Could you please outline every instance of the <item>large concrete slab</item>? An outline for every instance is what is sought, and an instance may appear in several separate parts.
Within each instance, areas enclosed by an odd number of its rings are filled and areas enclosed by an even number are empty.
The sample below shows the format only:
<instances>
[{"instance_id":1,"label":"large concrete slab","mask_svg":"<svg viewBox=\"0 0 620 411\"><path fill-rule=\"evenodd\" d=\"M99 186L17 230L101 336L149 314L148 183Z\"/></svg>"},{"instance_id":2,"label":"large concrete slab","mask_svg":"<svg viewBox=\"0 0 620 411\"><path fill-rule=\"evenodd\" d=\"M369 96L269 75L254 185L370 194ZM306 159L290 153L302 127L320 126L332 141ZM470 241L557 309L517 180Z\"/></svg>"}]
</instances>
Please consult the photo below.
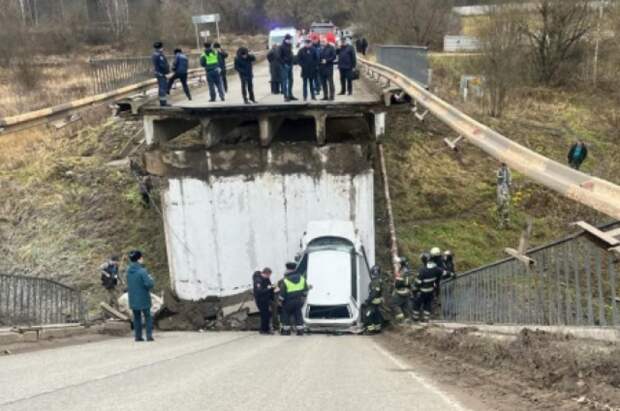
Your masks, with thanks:
<instances>
[{"instance_id":1,"label":"large concrete slab","mask_svg":"<svg viewBox=\"0 0 620 411\"><path fill-rule=\"evenodd\" d=\"M350 336L339 337L320 335L301 337L266 337L251 333L156 333L156 343L135 343L126 338L0 358L0 410L91 410L269 410L273 411L306 410L340 411L377 410L465 410L464 406L430 380L414 371L380 347L370 338Z\"/></svg>"}]
</instances>

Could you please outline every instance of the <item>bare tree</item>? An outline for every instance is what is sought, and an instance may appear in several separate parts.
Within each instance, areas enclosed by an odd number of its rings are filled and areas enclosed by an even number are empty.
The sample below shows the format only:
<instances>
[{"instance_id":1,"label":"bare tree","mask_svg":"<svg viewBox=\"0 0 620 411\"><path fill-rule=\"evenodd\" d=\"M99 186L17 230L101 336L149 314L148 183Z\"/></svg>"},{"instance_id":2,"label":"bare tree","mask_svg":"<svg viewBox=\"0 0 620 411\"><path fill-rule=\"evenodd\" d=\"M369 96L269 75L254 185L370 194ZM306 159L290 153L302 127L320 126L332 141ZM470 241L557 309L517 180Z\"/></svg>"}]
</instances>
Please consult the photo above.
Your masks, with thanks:
<instances>
[{"instance_id":1,"label":"bare tree","mask_svg":"<svg viewBox=\"0 0 620 411\"><path fill-rule=\"evenodd\" d=\"M519 83L521 65L524 63L524 45L522 28L524 23L523 13L513 6L507 5L501 7L495 7L491 10L487 20L479 29L478 33L481 43L481 55L478 60L479 70L485 79L485 88L488 92L489 104L489 114L494 117L500 117L504 109L506 99L510 89Z\"/></svg>"},{"instance_id":2,"label":"bare tree","mask_svg":"<svg viewBox=\"0 0 620 411\"><path fill-rule=\"evenodd\" d=\"M593 28L593 10L588 0L541 0L536 6L537 17L535 23L524 26L526 34L532 48L532 55L536 70L537 79L545 84L550 84L557 80L557 76L564 65L572 59L578 51L578 47Z\"/></svg>"},{"instance_id":3,"label":"bare tree","mask_svg":"<svg viewBox=\"0 0 620 411\"><path fill-rule=\"evenodd\" d=\"M442 44L443 36L455 25L455 20L451 14L452 0L361 0L356 17L363 27L363 31L374 42L389 42L430 46L438 46Z\"/></svg>"},{"instance_id":4,"label":"bare tree","mask_svg":"<svg viewBox=\"0 0 620 411\"><path fill-rule=\"evenodd\" d=\"M112 33L117 40L122 38L123 35L126 34L129 28L129 6L127 0L98 0L101 8L104 11L111 28Z\"/></svg>"}]
</instances>

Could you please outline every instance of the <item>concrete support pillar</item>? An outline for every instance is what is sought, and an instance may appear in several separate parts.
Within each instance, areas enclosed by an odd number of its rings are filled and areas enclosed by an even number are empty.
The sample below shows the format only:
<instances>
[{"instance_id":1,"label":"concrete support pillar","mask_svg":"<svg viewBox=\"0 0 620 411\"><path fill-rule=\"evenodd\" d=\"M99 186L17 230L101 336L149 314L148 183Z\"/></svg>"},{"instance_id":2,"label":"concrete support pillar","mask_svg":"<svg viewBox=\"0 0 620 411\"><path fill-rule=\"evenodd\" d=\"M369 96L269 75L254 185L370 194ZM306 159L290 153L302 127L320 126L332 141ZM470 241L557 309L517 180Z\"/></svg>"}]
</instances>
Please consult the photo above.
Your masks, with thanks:
<instances>
[{"instance_id":1,"label":"concrete support pillar","mask_svg":"<svg viewBox=\"0 0 620 411\"><path fill-rule=\"evenodd\" d=\"M259 118L260 143L262 147L268 147L271 143L275 135L283 122L283 118L277 117L271 117L267 115L261 115Z\"/></svg>"},{"instance_id":2,"label":"concrete support pillar","mask_svg":"<svg viewBox=\"0 0 620 411\"><path fill-rule=\"evenodd\" d=\"M201 126L201 135L207 149L214 147L219 141L219 136L215 129L214 120L208 118L204 118L200 120Z\"/></svg>"},{"instance_id":3,"label":"concrete support pillar","mask_svg":"<svg viewBox=\"0 0 620 411\"><path fill-rule=\"evenodd\" d=\"M326 144L327 132L326 126L327 114L323 112L314 114L315 125L316 135L317 142L320 147Z\"/></svg>"},{"instance_id":4,"label":"concrete support pillar","mask_svg":"<svg viewBox=\"0 0 620 411\"><path fill-rule=\"evenodd\" d=\"M376 141L381 141L385 134L386 128L386 112L373 112L371 115L372 124L371 125L371 129L374 137Z\"/></svg>"}]
</instances>

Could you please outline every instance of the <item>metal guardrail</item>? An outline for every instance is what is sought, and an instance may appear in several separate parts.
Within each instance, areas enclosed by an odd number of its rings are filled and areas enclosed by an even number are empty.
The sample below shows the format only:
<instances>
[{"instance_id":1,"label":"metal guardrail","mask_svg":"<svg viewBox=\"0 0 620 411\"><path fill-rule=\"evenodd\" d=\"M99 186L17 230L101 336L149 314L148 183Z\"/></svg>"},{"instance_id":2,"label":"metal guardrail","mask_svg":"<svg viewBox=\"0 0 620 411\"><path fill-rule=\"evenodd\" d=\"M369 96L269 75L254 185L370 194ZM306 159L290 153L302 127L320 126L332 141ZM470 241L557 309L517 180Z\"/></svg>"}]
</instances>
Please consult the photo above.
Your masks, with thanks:
<instances>
[{"instance_id":1,"label":"metal guardrail","mask_svg":"<svg viewBox=\"0 0 620 411\"><path fill-rule=\"evenodd\" d=\"M58 323L83 322L86 314L80 291L51 280L26 276L0 274L0 325L36 325Z\"/></svg>"},{"instance_id":2,"label":"metal guardrail","mask_svg":"<svg viewBox=\"0 0 620 411\"><path fill-rule=\"evenodd\" d=\"M147 80L153 78L153 64L150 56L145 56L141 57L129 57L105 59L89 59L90 73L92 79L93 93L96 94L104 93ZM189 62L189 69L200 68L200 53L191 53L187 55Z\"/></svg>"},{"instance_id":3,"label":"metal guardrail","mask_svg":"<svg viewBox=\"0 0 620 411\"><path fill-rule=\"evenodd\" d=\"M531 268L526 267L524 263L514 258L509 258L462 274L441 284L441 311L444 320L469 323L564 325L620 326L620 283L618 277L620 263L615 255L591 241L582 233L568 238L530 250L525 254L537 263ZM619 227L620 223L612 223L603 228Z\"/></svg>"},{"instance_id":4,"label":"metal guardrail","mask_svg":"<svg viewBox=\"0 0 620 411\"><path fill-rule=\"evenodd\" d=\"M459 134L494 158L505 163L526 176L568 198L597 210L616 219L620 219L620 186L605 180L585 174L541 155L515 142L475 120L422 87L404 74L385 66L357 57L370 78L384 79L388 83L399 87L414 100L418 118L423 119L426 114L430 113Z\"/></svg>"}]
</instances>

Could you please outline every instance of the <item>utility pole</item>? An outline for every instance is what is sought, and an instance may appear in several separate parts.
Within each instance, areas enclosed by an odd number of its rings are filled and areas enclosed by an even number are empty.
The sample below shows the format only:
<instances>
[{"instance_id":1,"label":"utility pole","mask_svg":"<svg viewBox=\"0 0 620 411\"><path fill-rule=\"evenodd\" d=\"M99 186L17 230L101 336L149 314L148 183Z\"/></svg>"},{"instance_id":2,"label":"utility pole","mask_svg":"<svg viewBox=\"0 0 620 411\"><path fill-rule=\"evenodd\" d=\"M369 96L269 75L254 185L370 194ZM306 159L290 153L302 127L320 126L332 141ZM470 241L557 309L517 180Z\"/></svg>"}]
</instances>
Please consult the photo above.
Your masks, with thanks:
<instances>
[{"instance_id":1,"label":"utility pole","mask_svg":"<svg viewBox=\"0 0 620 411\"><path fill-rule=\"evenodd\" d=\"M597 85L598 69L599 51L601 38L602 36L601 31L602 31L601 27L602 23L604 6L604 2L600 0L599 5L599 13L597 25L597 31L595 43L594 59L593 66L593 85L595 86Z\"/></svg>"}]
</instances>

